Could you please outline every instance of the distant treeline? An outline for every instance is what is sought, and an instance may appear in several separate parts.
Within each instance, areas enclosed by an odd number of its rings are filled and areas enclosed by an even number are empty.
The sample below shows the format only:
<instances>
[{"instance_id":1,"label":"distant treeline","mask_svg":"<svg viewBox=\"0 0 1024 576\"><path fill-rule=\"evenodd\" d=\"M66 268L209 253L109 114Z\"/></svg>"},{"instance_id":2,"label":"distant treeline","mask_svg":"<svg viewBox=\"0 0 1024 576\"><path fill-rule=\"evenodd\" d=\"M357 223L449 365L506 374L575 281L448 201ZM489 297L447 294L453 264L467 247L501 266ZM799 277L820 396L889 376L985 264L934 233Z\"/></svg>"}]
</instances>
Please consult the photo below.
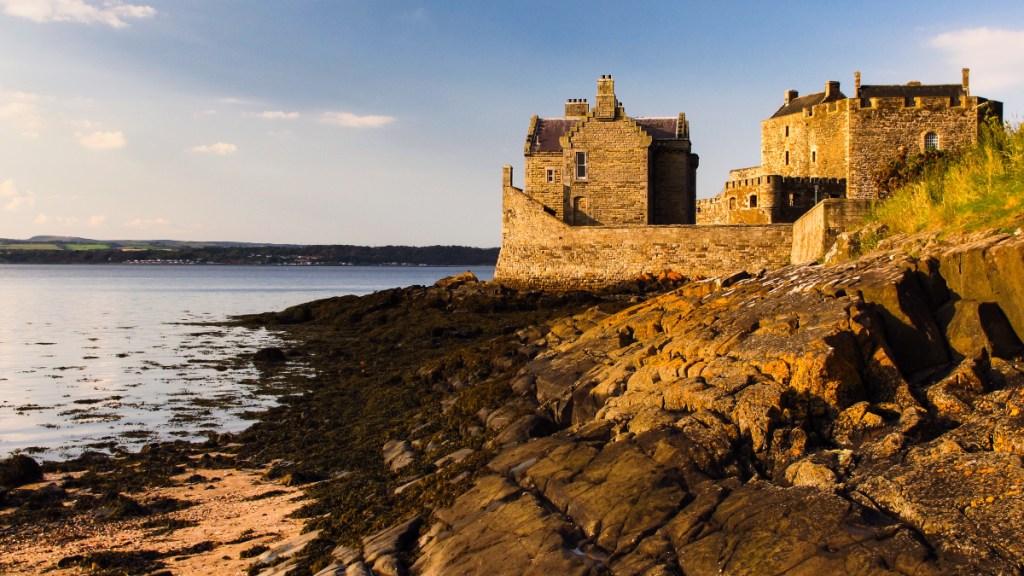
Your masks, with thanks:
<instances>
[{"instance_id":1,"label":"distant treeline","mask_svg":"<svg viewBox=\"0 0 1024 576\"><path fill-rule=\"evenodd\" d=\"M394 246L374 247L339 245L317 246L249 246L227 247L188 247L169 249L136 249L40 250L19 250L14 246L0 246L0 263L57 264L156 263L168 263L174 261L201 264L286 265L437 265L484 266L496 264L499 248L479 248L459 246L432 246L424 247Z\"/></svg>"}]
</instances>

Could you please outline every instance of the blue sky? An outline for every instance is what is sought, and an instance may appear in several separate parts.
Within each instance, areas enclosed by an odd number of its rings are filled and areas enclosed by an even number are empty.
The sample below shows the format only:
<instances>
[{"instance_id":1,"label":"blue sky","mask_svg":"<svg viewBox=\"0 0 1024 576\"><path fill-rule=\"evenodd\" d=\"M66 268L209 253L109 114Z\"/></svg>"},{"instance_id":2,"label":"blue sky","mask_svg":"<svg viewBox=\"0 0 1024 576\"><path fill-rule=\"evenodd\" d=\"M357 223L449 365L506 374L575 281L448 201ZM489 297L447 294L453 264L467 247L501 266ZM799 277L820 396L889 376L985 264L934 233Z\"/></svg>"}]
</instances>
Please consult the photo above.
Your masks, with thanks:
<instances>
[{"instance_id":1,"label":"blue sky","mask_svg":"<svg viewBox=\"0 0 1024 576\"><path fill-rule=\"evenodd\" d=\"M521 186L522 146L530 115L561 116L565 98L594 98L596 78L611 73L628 114L636 116L689 116L694 151L699 154L698 197L716 195L729 169L759 164L759 122L777 109L787 88L810 94L835 79L849 92L857 69L866 83L959 83L961 67L971 67L972 94L1005 101L1007 120L1019 121L1024 113L1024 5L1019 2L871 1L848 3L508 1L185 0L0 0L0 238L52 234L105 238L228 240L287 243L499 245L500 241L500 170L511 163Z\"/></svg>"}]
</instances>

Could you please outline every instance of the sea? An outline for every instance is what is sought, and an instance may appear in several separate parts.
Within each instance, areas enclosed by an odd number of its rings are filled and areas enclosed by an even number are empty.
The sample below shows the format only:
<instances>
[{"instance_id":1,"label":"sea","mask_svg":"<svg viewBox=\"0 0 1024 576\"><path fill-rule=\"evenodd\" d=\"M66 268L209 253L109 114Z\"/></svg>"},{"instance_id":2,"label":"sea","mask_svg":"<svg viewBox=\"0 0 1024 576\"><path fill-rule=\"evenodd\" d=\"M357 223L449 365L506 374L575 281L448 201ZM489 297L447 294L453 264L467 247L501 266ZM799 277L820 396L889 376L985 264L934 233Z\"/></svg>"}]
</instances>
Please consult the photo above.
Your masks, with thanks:
<instances>
[{"instance_id":1,"label":"sea","mask_svg":"<svg viewBox=\"0 0 1024 576\"><path fill-rule=\"evenodd\" d=\"M274 388L260 385L256 366L236 360L238 355L285 343L275 331L217 325L235 315L275 311L309 301L343 295L361 295L389 288L432 284L439 279L469 270L482 280L491 280L494 267L356 266L106 265L0 265L0 458L21 452L41 459L68 459L88 450L107 452L137 449L147 443L172 439L198 440L215 433L240 431L249 425L259 412L277 403Z\"/></svg>"}]
</instances>

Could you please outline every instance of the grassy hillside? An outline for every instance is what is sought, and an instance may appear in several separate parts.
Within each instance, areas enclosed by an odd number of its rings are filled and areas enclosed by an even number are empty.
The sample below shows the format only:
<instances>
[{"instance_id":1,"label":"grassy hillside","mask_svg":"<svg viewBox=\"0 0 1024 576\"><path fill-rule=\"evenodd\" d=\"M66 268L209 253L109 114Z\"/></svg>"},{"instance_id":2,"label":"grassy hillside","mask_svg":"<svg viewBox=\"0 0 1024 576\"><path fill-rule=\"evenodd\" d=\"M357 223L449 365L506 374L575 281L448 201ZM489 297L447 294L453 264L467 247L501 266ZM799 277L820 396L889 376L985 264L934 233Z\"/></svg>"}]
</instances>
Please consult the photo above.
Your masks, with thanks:
<instances>
[{"instance_id":1,"label":"grassy hillside","mask_svg":"<svg viewBox=\"0 0 1024 576\"><path fill-rule=\"evenodd\" d=\"M1024 129L1020 126L991 124L985 127L977 145L955 154L931 152L903 157L883 168L876 176L883 189L892 190L890 198L878 203L869 222L880 225L881 235L902 233L907 234L924 231L940 231L943 235L985 229L1012 232L1024 226Z\"/></svg>"}]
</instances>

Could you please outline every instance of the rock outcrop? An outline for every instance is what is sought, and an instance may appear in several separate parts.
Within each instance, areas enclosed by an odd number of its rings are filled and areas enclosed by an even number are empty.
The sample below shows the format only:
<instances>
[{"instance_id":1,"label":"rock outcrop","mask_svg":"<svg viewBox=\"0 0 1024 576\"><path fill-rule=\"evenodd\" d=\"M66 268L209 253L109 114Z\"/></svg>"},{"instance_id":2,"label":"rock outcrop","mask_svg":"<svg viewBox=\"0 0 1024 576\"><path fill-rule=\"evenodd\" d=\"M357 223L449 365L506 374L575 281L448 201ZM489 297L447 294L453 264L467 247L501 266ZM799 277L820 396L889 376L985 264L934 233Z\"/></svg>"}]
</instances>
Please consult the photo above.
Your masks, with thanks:
<instances>
[{"instance_id":1,"label":"rock outcrop","mask_svg":"<svg viewBox=\"0 0 1024 576\"><path fill-rule=\"evenodd\" d=\"M430 518L414 551L413 574L943 574L966 573L1016 574L1024 570L1024 466L1024 361L1024 238L996 235L949 248L935 244L916 258L899 251L881 252L843 265L789 267L752 278L715 279L689 284L611 315L595 310L563 321L523 343L539 350L513 383L519 405L534 406L532 415L503 420L506 432L528 417L551 423L554 433L506 434L498 426L491 444L497 452L470 489Z\"/></svg>"}]
</instances>

